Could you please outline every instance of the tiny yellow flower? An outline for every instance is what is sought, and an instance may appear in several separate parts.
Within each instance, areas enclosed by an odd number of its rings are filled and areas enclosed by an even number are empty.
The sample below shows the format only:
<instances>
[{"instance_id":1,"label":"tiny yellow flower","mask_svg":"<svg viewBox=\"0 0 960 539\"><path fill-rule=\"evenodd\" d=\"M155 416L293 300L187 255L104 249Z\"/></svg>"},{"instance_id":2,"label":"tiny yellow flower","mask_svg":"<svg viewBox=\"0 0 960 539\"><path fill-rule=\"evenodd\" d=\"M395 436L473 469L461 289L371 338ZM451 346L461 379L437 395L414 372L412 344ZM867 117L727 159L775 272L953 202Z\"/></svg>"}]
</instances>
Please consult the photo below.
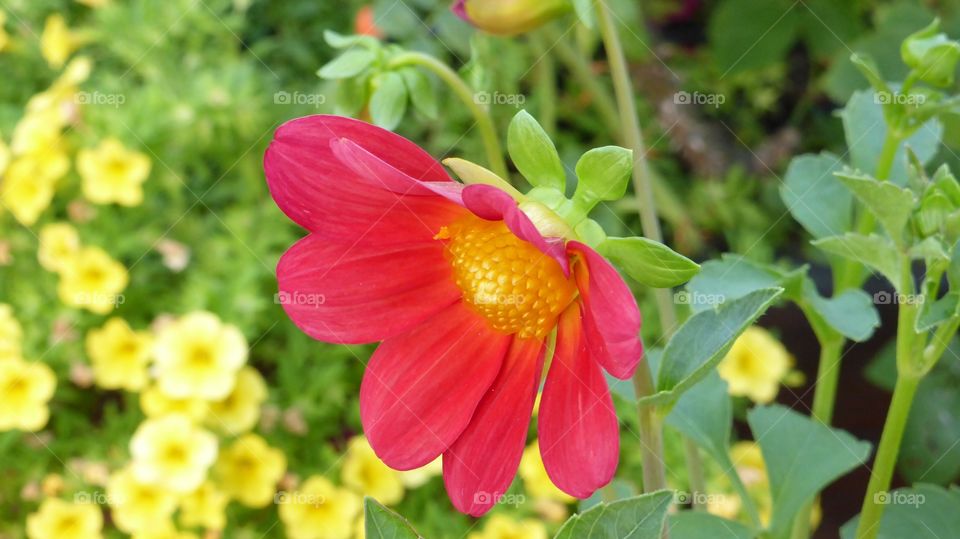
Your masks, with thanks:
<instances>
[{"instance_id":1,"label":"tiny yellow flower","mask_svg":"<svg viewBox=\"0 0 960 539\"><path fill-rule=\"evenodd\" d=\"M142 203L143 199L142 185L146 180L150 172L151 162L145 154L127 149L117 139L109 138L104 140L94 149L83 149L78 152L77 161L77 169L81 176L84 196L93 203L102 204L116 203L123 206L136 206Z\"/></svg>"},{"instance_id":2,"label":"tiny yellow flower","mask_svg":"<svg viewBox=\"0 0 960 539\"><path fill-rule=\"evenodd\" d=\"M546 529L543 524L538 521L531 519L525 519L521 521L516 521L502 514L494 514L488 520L482 531L470 533L467 539L547 539L547 534Z\"/></svg>"},{"instance_id":3,"label":"tiny yellow flower","mask_svg":"<svg viewBox=\"0 0 960 539\"><path fill-rule=\"evenodd\" d=\"M47 365L37 362L29 362L17 359L0 362L0 431L15 429L32 432L42 429L49 419L49 410L48 403L54 393L56 385L56 378L53 372Z\"/></svg>"},{"instance_id":4,"label":"tiny yellow flower","mask_svg":"<svg viewBox=\"0 0 960 539\"><path fill-rule=\"evenodd\" d=\"M6 360L19 359L21 356L22 328L19 322L13 314L12 308L9 305L0 303L0 363Z\"/></svg>"},{"instance_id":5,"label":"tiny yellow flower","mask_svg":"<svg viewBox=\"0 0 960 539\"><path fill-rule=\"evenodd\" d=\"M781 343L766 330L758 326L751 326L735 342L718 367L719 374L728 383L730 395L745 396L758 403L769 403L776 397L781 382L788 373L791 365L791 357Z\"/></svg>"},{"instance_id":6,"label":"tiny yellow flower","mask_svg":"<svg viewBox=\"0 0 960 539\"><path fill-rule=\"evenodd\" d=\"M55 194L55 181L49 178L43 170L47 165L30 155L14 159L0 183L0 205L10 210L11 214L24 226L32 226L49 206Z\"/></svg>"},{"instance_id":7,"label":"tiny yellow flower","mask_svg":"<svg viewBox=\"0 0 960 539\"><path fill-rule=\"evenodd\" d=\"M138 428L131 439L130 448L132 459L131 468L137 479L144 482L156 484L169 490L180 493L187 493L198 488L206 478L208 469L217 458L217 440L215 436L194 424L189 418L179 415L171 415L165 417L145 420Z\"/></svg>"},{"instance_id":8,"label":"tiny yellow flower","mask_svg":"<svg viewBox=\"0 0 960 539\"><path fill-rule=\"evenodd\" d=\"M280 501L279 516L285 527L287 536L291 539L349 539L354 531L355 520L361 510L361 499L348 490L336 487L326 478L319 476L313 476L303 483L297 492L286 493Z\"/></svg>"},{"instance_id":9,"label":"tiny yellow flower","mask_svg":"<svg viewBox=\"0 0 960 539\"><path fill-rule=\"evenodd\" d=\"M107 502L111 509L112 519L118 529L127 533L156 529L167 525L177 506L177 496L157 485L143 482L137 479L129 467L128 467L112 474L107 483Z\"/></svg>"},{"instance_id":10,"label":"tiny yellow flower","mask_svg":"<svg viewBox=\"0 0 960 539\"><path fill-rule=\"evenodd\" d=\"M572 503L575 499L568 495L555 486L548 476L540 452L538 439L524 450L519 467L519 474L523 480L525 490L532 498L556 501L563 503Z\"/></svg>"},{"instance_id":11,"label":"tiny yellow flower","mask_svg":"<svg viewBox=\"0 0 960 539\"><path fill-rule=\"evenodd\" d=\"M429 463L419 468L400 472L400 480L407 489L414 489L424 485L431 479L442 474L442 460L440 456Z\"/></svg>"},{"instance_id":12,"label":"tiny yellow flower","mask_svg":"<svg viewBox=\"0 0 960 539\"><path fill-rule=\"evenodd\" d=\"M41 505L38 511L27 517L27 538L32 539L98 539L102 538L103 516L99 506L92 504L76 504L53 498L47 498Z\"/></svg>"},{"instance_id":13,"label":"tiny yellow flower","mask_svg":"<svg viewBox=\"0 0 960 539\"><path fill-rule=\"evenodd\" d=\"M163 328L157 336L154 352L158 384L165 394L176 397L195 397L211 400L220 400L227 397L235 385L237 372L247 360L248 348L244 336L236 327L222 323L214 314L206 312L195 312L186 315Z\"/></svg>"},{"instance_id":14,"label":"tiny yellow flower","mask_svg":"<svg viewBox=\"0 0 960 539\"><path fill-rule=\"evenodd\" d=\"M251 433L240 437L220 453L213 470L217 485L232 498L246 506L254 508L262 508L274 501L277 485L286 470L286 456L278 449L270 447L262 437Z\"/></svg>"},{"instance_id":15,"label":"tiny yellow flower","mask_svg":"<svg viewBox=\"0 0 960 539\"><path fill-rule=\"evenodd\" d=\"M61 301L68 306L83 308L98 314L106 314L123 302L122 292L127 286L129 277L126 268L107 254L104 250L98 247L89 246L81 249L61 270L58 291Z\"/></svg>"},{"instance_id":16,"label":"tiny yellow flower","mask_svg":"<svg viewBox=\"0 0 960 539\"><path fill-rule=\"evenodd\" d=\"M155 418L173 414L183 415L195 422L202 422L208 414L209 406L207 402L201 399L191 397L187 398L179 398L167 396L157 385L153 385L143 390L140 395L140 406L145 415L150 418Z\"/></svg>"},{"instance_id":17,"label":"tiny yellow flower","mask_svg":"<svg viewBox=\"0 0 960 539\"><path fill-rule=\"evenodd\" d=\"M256 425L260 415L260 409L267 396L267 387L260 373L252 367L244 366L237 374L236 382L233 389L227 397L220 401L211 402L209 407L208 424L218 430L233 435L249 431Z\"/></svg>"},{"instance_id":18,"label":"tiny yellow flower","mask_svg":"<svg viewBox=\"0 0 960 539\"><path fill-rule=\"evenodd\" d=\"M105 389L124 389L130 391L138 391L144 388L148 379L147 367L151 356L152 339L148 331L133 331L126 321L120 318L111 318L101 328L91 330L86 337L85 345L87 354L91 361L94 380L97 385Z\"/></svg>"},{"instance_id":19,"label":"tiny yellow flower","mask_svg":"<svg viewBox=\"0 0 960 539\"><path fill-rule=\"evenodd\" d=\"M360 494L372 497L386 505L392 505L402 500L404 493L404 487L398 472L390 468L379 459L364 436L356 436L349 441L341 473L341 478L344 485Z\"/></svg>"},{"instance_id":20,"label":"tiny yellow flower","mask_svg":"<svg viewBox=\"0 0 960 539\"><path fill-rule=\"evenodd\" d=\"M38 259L42 267L49 271L58 272L79 252L81 246L78 232L71 224L63 222L47 224L40 230L39 239Z\"/></svg>"},{"instance_id":21,"label":"tiny yellow flower","mask_svg":"<svg viewBox=\"0 0 960 539\"><path fill-rule=\"evenodd\" d=\"M56 13L49 16L46 20L43 32L41 36L41 52L50 67L54 69L60 69L69 57L80 46L80 40L76 34L69 29L62 15Z\"/></svg>"},{"instance_id":22,"label":"tiny yellow flower","mask_svg":"<svg viewBox=\"0 0 960 539\"><path fill-rule=\"evenodd\" d=\"M180 501L180 524L188 528L200 527L208 530L222 530L226 524L226 507L229 501L229 497L218 489L211 481L205 481L200 487L183 497Z\"/></svg>"}]
</instances>

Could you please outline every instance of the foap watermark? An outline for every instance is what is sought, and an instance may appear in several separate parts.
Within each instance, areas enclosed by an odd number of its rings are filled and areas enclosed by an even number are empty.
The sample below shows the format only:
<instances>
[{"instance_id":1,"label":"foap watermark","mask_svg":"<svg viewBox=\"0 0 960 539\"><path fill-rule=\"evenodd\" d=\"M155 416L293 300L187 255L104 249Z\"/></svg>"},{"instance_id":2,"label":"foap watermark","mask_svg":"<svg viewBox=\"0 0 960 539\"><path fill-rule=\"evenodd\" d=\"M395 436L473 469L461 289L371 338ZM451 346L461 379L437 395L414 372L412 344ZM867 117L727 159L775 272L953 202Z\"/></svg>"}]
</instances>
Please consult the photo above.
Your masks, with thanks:
<instances>
[{"instance_id":1,"label":"foap watermark","mask_svg":"<svg viewBox=\"0 0 960 539\"><path fill-rule=\"evenodd\" d=\"M897 505L912 506L916 508L925 503L925 495L921 493L893 491L893 492L880 491L874 494L874 503L878 505Z\"/></svg>"},{"instance_id":2,"label":"foap watermark","mask_svg":"<svg viewBox=\"0 0 960 539\"><path fill-rule=\"evenodd\" d=\"M728 497L723 494L713 494L701 492L696 492L676 491L674 497L675 503L682 505L704 506L721 503Z\"/></svg>"},{"instance_id":3,"label":"foap watermark","mask_svg":"<svg viewBox=\"0 0 960 539\"><path fill-rule=\"evenodd\" d=\"M726 102L726 95L719 93L704 93L697 91L692 92L678 91L673 96L674 103L680 105L708 105L718 108Z\"/></svg>"},{"instance_id":4,"label":"foap watermark","mask_svg":"<svg viewBox=\"0 0 960 539\"><path fill-rule=\"evenodd\" d=\"M908 305L919 305L923 304L925 300L925 296L921 294L905 294L898 292L881 291L874 294L873 297L874 304L879 305L897 305L901 304Z\"/></svg>"},{"instance_id":5,"label":"foap watermark","mask_svg":"<svg viewBox=\"0 0 960 539\"><path fill-rule=\"evenodd\" d=\"M111 305L116 308L125 303L125 296L122 294L111 294L96 292L80 292L74 295L74 302L78 305Z\"/></svg>"},{"instance_id":6,"label":"foap watermark","mask_svg":"<svg viewBox=\"0 0 960 539\"><path fill-rule=\"evenodd\" d=\"M474 494L474 503L482 505L492 504L495 505L510 505L514 507L518 507L526 502L526 496L522 494L499 494L483 491L479 491Z\"/></svg>"},{"instance_id":7,"label":"foap watermark","mask_svg":"<svg viewBox=\"0 0 960 539\"><path fill-rule=\"evenodd\" d=\"M477 292L474 296L473 303L477 305L523 305L527 300L526 296L521 294L494 294L481 292Z\"/></svg>"},{"instance_id":8,"label":"foap watermark","mask_svg":"<svg viewBox=\"0 0 960 539\"><path fill-rule=\"evenodd\" d=\"M281 291L274 295L274 300L275 304L285 305L306 306L317 306L325 304L325 295L316 293L292 292Z\"/></svg>"},{"instance_id":9,"label":"foap watermark","mask_svg":"<svg viewBox=\"0 0 960 539\"><path fill-rule=\"evenodd\" d=\"M712 306L722 304L726 299L725 295L721 294L707 294L699 292L692 292L685 290L674 293L674 303L681 305L708 305Z\"/></svg>"},{"instance_id":10,"label":"foap watermark","mask_svg":"<svg viewBox=\"0 0 960 539\"><path fill-rule=\"evenodd\" d=\"M326 102L326 95L317 93L306 93L297 91L289 92L283 90L275 92L273 99L274 104L281 105L308 105L316 108L322 105Z\"/></svg>"},{"instance_id":11,"label":"foap watermark","mask_svg":"<svg viewBox=\"0 0 960 539\"><path fill-rule=\"evenodd\" d=\"M892 104L917 106L922 105L926 102L926 96L922 94L904 94L882 91L874 93L874 100L875 104L883 105Z\"/></svg>"},{"instance_id":12,"label":"foap watermark","mask_svg":"<svg viewBox=\"0 0 960 539\"><path fill-rule=\"evenodd\" d=\"M481 91L474 94L474 102L479 105L489 106L490 105L508 105L518 109L524 105L526 98L523 94L507 94L496 91L492 92Z\"/></svg>"},{"instance_id":13,"label":"foap watermark","mask_svg":"<svg viewBox=\"0 0 960 539\"><path fill-rule=\"evenodd\" d=\"M82 105L111 106L117 109L126 102L125 94L119 93L105 93L97 91L90 92L80 91L75 94L75 103Z\"/></svg>"},{"instance_id":14,"label":"foap watermark","mask_svg":"<svg viewBox=\"0 0 960 539\"><path fill-rule=\"evenodd\" d=\"M74 494L73 499L74 503L79 504L110 505L117 505L121 503L121 501L117 496L97 491L79 491Z\"/></svg>"},{"instance_id":15,"label":"foap watermark","mask_svg":"<svg viewBox=\"0 0 960 539\"><path fill-rule=\"evenodd\" d=\"M304 505L317 507L326 503L326 498L322 495L300 492L296 492L278 491L274 496L274 501L275 505L288 504Z\"/></svg>"}]
</instances>

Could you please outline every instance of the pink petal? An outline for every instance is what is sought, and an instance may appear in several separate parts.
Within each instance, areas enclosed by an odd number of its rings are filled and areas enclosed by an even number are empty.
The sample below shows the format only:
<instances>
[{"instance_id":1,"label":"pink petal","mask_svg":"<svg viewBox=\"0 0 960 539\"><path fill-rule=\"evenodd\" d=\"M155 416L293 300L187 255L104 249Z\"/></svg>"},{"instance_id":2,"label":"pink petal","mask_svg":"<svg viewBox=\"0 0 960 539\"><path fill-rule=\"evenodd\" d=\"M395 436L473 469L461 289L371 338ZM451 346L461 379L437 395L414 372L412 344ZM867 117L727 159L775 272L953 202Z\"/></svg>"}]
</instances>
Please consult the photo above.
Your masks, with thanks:
<instances>
[{"instance_id":1,"label":"pink petal","mask_svg":"<svg viewBox=\"0 0 960 539\"><path fill-rule=\"evenodd\" d=\"M518 237L536 246L540 251L556 260L563 270L565 275L569 275L569 266L567 256L564 249L564 238L546 238L541 235L527 215L522 212L515 201L510 195L491 185L479 184L465 186L462 195L465 206L472 212L479 217L486 220L503 220L509 229Z\"/></svg>"},{"instance_id":2,"label":"pink petal","mask_svg":"<svg viewBox=\"0 0 960 539\"><path fill-rule=\"evenodd\" d=\"M279 288L278 298L294 323L313 338L332 343L364 343L378 341L407 331L458 300L462 293L454 283L450 267L443 254L442 243L431 240L425 242L392 247L332 243L317 235L311 234L294 245L281 257L277 269Z\"/></svg>"},{"instance_id":3,"label":"pink petal","mask_svg":"<svg viewBox=\"0 0 960 539\"><path fill-rule=\"evenodd\" d=\"M513 342L498 376L480 403L467 428L443 456L444 481L450 499L459 511L478 517L487 512L508 489L515 476L525 445L529 423L542 369L544 348L542 341L516 338Z\"/></svg>"},{"instance_id":4,"label":"pink petal","mask_svg":"<svg viewBox=\"0 0 960 539\"><path fill-rule=\"evenodd\" d=\"M583 334L578 305L573 305L561 315L555 354L545 382L538 417L538 428L541 453L548 476L563 491L578 498L586 498L613 478L618 463L619 445L618 423L606 382L600 368L591 357Z\"/></svg>"},{"instance_id":5,"label":"pink petal","mask_svg":"<svg viewBox=\"0 0 960 539\"><path fill-rule=\"evenodd\" d=\"M643 345L639 335L641 323L641 315L634 296L616 269L599 254L587 245L576 241L569 241L567 250L571 256L579 254L584 265L575 267L574 272L584 305L584 325L592 356L613 376L620 379L628 379L632 376L643 354Z\"/></svg>"},{"instance_id":6,"label":"pink petal","mask_svg":"<svg viewBox=\"0 0 960 539\"><path fill-rule=\"evenodd\" d=\"M378 456L391 468L407 470L423 466L448 449L467 427L480 401L496 377L508 348L511 338L493 330L485 320L461 303L457 303L411 331L384 341L373 355L366 369L360 391L360 411L365 433Z\"/></svg>"}]
</instances>

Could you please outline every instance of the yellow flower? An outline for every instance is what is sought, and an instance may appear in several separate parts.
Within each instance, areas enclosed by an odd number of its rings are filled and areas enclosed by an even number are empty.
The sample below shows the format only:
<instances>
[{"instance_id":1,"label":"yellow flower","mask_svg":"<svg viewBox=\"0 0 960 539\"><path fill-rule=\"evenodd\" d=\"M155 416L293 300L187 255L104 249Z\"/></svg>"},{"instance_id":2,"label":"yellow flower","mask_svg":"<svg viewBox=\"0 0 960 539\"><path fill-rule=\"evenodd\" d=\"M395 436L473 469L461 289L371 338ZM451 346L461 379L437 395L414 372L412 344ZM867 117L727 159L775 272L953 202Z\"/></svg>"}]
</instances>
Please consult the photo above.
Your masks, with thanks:
<instances>
[{"instance_id":1,"label":"yellow flower","mask_svg":"<svg viewBox=\"0 0 960 539\"><path fill-rule=\"evenodd\" d=\"M0 362L0 431L15 429L31 432L37 431L45 426L49 418L48 401L52 398L56 385L56 378L53 372L47 365L37 362L28 362L17 359Z\"/></svg>"},{"instance_id":2,"label":"yellow flower","mask_svg":"<svg viewBox=\"0 0 960 539\"><path fill-rule=\"evenodd\" d=\"M482 531L469 534L468 539L547 539L547 533L543 524L538 521L531 519L526 519L522 521L516 521L506 516L499 514L494 514L488 520Z\"/></svg>"},{"instance_id":3,"label":"yellow flower","mask_svg":"<svg viewBox=\"0 0 960 539\"><path fill-rule=\"evenodd\" d=\"M229 497L218 489L212 482L206 481L197 489L183 497L180 501L180 523L185 527L191 528L200 527L209 530L222 530L226 524L226 507L229 501Z\"/></svg>"},{"instance_id":4,"label":"yellow flower","mask_svg":"<svg viewBox=\"0 0 960 539\"><path fill-rule=\"evenodd\" d=\"M781 381L789 371L791 363L790 356L782 344L763 328L752 325L735 342L728 353L718 366L719 375L729 384L729 394L736 396L745 396L758 403L767 403L775 399Z\"/></svg>"},{"instance_id":5,"label":"yellow flower","mask_svg":"<svg viewBox=\"0 0 960 539\"><path fill-rule=\"evenodd\" d=\"M133 331L124 319L111 317L102 328L91 330L86 337L86 351L91 361L94 379L97 385L106 389L125 389L131 391L139 391L146 385L148 377L147 368L150 357L151 337L148 331Z\"/></svg>"},{"instance_id":6,"label":"yellow flower","mask_svg":"<svg viewBox=\"0 0 960 539\"><path fill-rule=\"evenodd\" d=\"M112 474L107 483L107 502L111 509L112 520L119 529L127 533L160 528L168 523L177 506L177 499L176 495L156 485L143 482L137 479L129 467Z\"/></svg>"},{"instance_id":7,"label":"yellow flower","mask_svg":"<svg viewBox=\"0 0 960 539\"><path fill-rule=\"evenodd\" d=\"M40 230L39 239L38 260L45 269L56 272L61 270L66 264L80 250L80 240L77 230L68 223L59 222L46 225Z\"/></svg>"},{"instance_id":8,"label":"yellow flower","mask_svg":"<svg viewBox=\"0 0 960 539\"><path fill-rule=\"evenodd\" d=\"M404 486L409 489L415 489L427 483L432 478L442 474L442 459L438 457L429 463L419 468L400 472L400 479Z\"/></svg>"},{"instance_id":9,"label":"yellow flower","mask_svg":"<svg viewBox=\"0 0 960 539\"><path fill-rule=\"evenodd\" d=\"M13 359L19 359L21 355L22 327L16 318L14 317L12 309L9 305L0 303L0 362Z\"/></svg>"},{"instance_id":10,"label":"yellow flower","mask_svg":"<svg viewBox=\"0 0 960 539\"><path fill-rule=\"evenodd\" d=\"M400 474L386 465L378 458L366 438L362 436L356 436L349 441L341 473L341 478L344 485L363 495L372 497L386 505L391 505L400 501L404 494L404 488L400 478Z\"/></svg>"},{"instance_id":11,"label":"yellow flower","mask_svg":"<svg viewBox=\"0 0 960 539\"><path fill-rule=\"evenodd\" d=\"M79 150L77 158L77 169L81 176L84 196L92 202L99 204L115 203L125 206L138 206L143 200L142 183L147 179L152 164L146 154L126 149L117 139L109 138L102 141L97 148Z\"/></svg>"},{"instance_id":12,"label":"yellow flower","mask_svg":"<svg viewBox=\"0 0 960 539\"><path fill-rule=\"evenodd\" d=\"M83 308L98 314L106 314L123 302L122 293L128 283L128 274L126 268L98 247L84 247L62 268L58 290L59 297L66 305Z\"/></svg>"},{"instance_id":13,"label":"yellow flower","mask_svg":"<svg viewBox=\"0 0 960 539\"><path fill-rule=\"evenodd\" d=\"M41 505L38 511L27 517L27 538L32 539L98 539L102 537L103 516L99 506L91 504L75 504L54 498L47 498Z\"/></svg>"},{"instance_id":14,"label":"yellow flower","mask_svg":"<svg viewBox=\"0 0 960 539\"><path fill-rule=\"evenodd\" d=\"M55 183L43 169L49 165L30 155L14 159L0 183L0 205L8 209L19 222L27 227L34 224L51 203L55 192Z\"/></svg>"},{"instance_id":15,"label":"yellow flower","mask_svg":"<svg viewBox=\"0 0 960 539\"><path fill-rule=\"evenodd\" d=\"M205 479L209 468L217 458L217 439L212 434L197 426L187 417L180 415L171 415L165 417L145 420L138 428L130 441L130 450L132 458L131 468L137 479L144 482L157 484L166 489L180 493L186 493L197 489Z\"/></svg>"},{"instance_id":16,"label":"yellow flower","mask_svg":"<svg viewBox=\"0 0 960 539\"><path fill-rule=\"evenodd\" d=\"M184 415L195 422L200 422L206 418L208 411L208 403L202 399L194 398L174 398L163 393L158 386L153 385L140 392L140 406L145 415L150 418L154 418L174 414Z\"/></svg>"},{"instance_id":17,"label":"yellow flower","mask_svg":"<svg viewBox=\"0 0 960 539\"><path fill-rule=\"evenodd\" d=\"M279 516L285 527L287 536L291 539L349 539L354 531L355 520L361 509L361 499L348 490L336 487L326 478L319 476L313 476L303 483L298 491L284 495L279 506Z\"/></svg>"},{"instance_id":18,"label":"yellow flower","mask_svg":"<svg viewBox=\"0 0 960 539\"><path fill-rule=\"evenodd\" d=\"M159 387L168 395L176 397L195 397L211 400L220 400L226 398L235 385L237 372L246 361L248 350L245 338L235 326L223 324L213 313L195 312L186 315L161 330L157 338L154 350Z\"/></svg>"},{"instance_id":19,"label":"yellow flower","mask_svg":"<svg viewBox=\"0 0 960 539\"><path fill-rule=\"evenodd\" d=\"M49 16L46 20L44 29L41 38L41 53L51 68L60 69L72 53L80 46L81 42L78 36L68 28L65 20L62 15L56 13Z\"/></svg>"},{"instance_id":20,"label":"yellow flower","mask_svg":"<svg viewBox=\"0 0 960 539\"><path fill-rule=\"evenodd\" d=\"M267 396L267 387L260 373L252 367L246 365L237 374L236 382L233 389L225 399L210 403L210 413L207 418L210 426L226 433L234 435L251 430L259 419L260 408Z\"/></svg>"},{"instance_id":21,"label":"yellow flower","mask_svg":"<svg viewBox=\"0 0 960 539\"><path fill-rule=\"evenodd\" d=\"M540 452L538 439L524 450L519 467L519 474L523 480L525 491L535 499L542 499L556 501L563 503L572 503L575 499L568 495L555 486L548 476Z\"/></svg>"},{"instance_id":22,"label":"yellow flower","mask_svg":"<svg viewBox=\"0 0 960 539\"><path fill-rule=\"evenodd\" d=\"M251 433L242 436L221 452L213 470L217 485L227 494L245 506L256 508L265 507L275 500L276 486L286 470L286 458L282 451L269 446L265 440L259 436Z\"/></svg>"}]
</instances>

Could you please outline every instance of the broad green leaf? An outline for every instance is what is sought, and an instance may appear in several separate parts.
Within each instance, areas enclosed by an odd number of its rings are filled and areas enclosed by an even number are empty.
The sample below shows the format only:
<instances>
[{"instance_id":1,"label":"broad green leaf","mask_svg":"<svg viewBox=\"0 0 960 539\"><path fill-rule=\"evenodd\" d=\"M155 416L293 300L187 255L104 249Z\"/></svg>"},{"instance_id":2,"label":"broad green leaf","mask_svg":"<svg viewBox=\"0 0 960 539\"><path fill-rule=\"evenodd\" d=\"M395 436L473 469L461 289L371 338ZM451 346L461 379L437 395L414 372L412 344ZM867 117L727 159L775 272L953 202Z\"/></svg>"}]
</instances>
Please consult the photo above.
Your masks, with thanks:
<instances>
[{"instance_id":1,"label":"broad green leaf","mask_svg":"<svg viewBox=\"0 0 960 539\"><path fill-rule=\"evenodd\" d=\"M935 301L929 300L922 305L919 315L916 320L915 328L918 333L927 331L954 316L960 315L960 291L956 290L952 290L941 298Z\"/></svg>"},{"instance_id":2,"label":"broad green leaf","mask_svg":"<svg viewBox=\"0 0 960 539\"><path fill-rule=\"evenodd\" d=\"M859 289L848 290L833 298L826 298L820 295L811 279L805 278L803 290L804 298L817 315L828 325L847 338L857 342L864 342L871 337L880 324L880 319L872 297L865 292Z\"/></svg>"},{"instance_id":3,"label":"broad green leaf","mask_svg":"<svg viewBox=\"0 0 960 539\"><path fill-rule=\"evenodd\" d=\"M748 412L747 419L754 437L760 445L768 473L773 504L773 513L769 527L771 537L787 537L799 508L812 501L818 492L856 467L864 464L870 455L871 447L869 443L860 441L844 431L832 428L781 405L758 406Z\"/></svg>"},{"instance_id":4,"label":"broad green leaf","mask_svg":"<svg viewBox=\"0 0 960 539\"><path fill-rule=\"evenodd\" d=\"M856 196L877 219L889 234L898 244L902 242L904 230L916 203L916 198L911 191L886 181L881 182L874 178L866 175L845 171L834 174Z\"/></svg>"},{"instance_id":5,"label":"broad green leaf","mask_svg":"<svg viewBox=\"0 0 960 539\"><path fill-rule=\"evenodd\" d=\"M673 336L665 348L657 378L657 393L641 400L650 403L669 403L675 401L682 393L707 376L729 349L735 339L767 309L783 292L782 288L759 289L740 298L725 301L714 309L699 312L686 321Z\"/></svg>"},{"instance_id":6,"label":"broad green leaf","mask_svg":"<svg viewBox=\"0 0 960 539\"><path fill-rule=\"evenodd\" d=\"M815 238L819 238L841 234L852 229L853 198L848 190L834 178L834 173L839 171L845 166L841 158L829 153L807 154L796 157L790 162L780 189L781 198L793 217Z\"/></svg>"},{"instance_id":7,"label":"broad green leaf","mask_svg":"<svg viewBox=\"0 0 960 539\"><path fill-rule=\"evenodd\" d=\"M576 15L582 24L588 28L593 29L596 25L594 10L594 0L573 0L573 4Z\"/></svg>"},{"instance_id":8,"label":"broad green leaf","mask_svg":"<svg viewBox=\"0 0 960 539\"><path fill-rule=\"evenodd\" d=\"M585 153L577 163L575 169L578 180L573 199L575 204L588 210L601 201L612 201L621 199L626 191L630 178L633 166L632 151L627 149L615 146L608 146L592 149Z\"/></svg>"},{"instance_id":9,"label":"broad green leaf","mask_svg":"<svg viewBox=\"0 0 960 539\"><path fill-rule=\"evenodd\" d=\"M671 539L755 539L759 533L738 522L729 520L701 511L681 511L668 517L668 524Z\"/></svg>"},{"instance_id":10,"label":"broad green leaf","mask_svg":"<svg viewBox=\"0 0 960 539\"><path fill-rule=\"evenodd\" d=\"M672 491L659 491L610 503L602 503L567 520L556 535L554 539L655 539L659 537L668 510L673 501L674 495Z\"/></svg>"},{"instance_id":11,"label":"broad green leaf","mask_svg":"<svg viewBox=\"0 0 960 539\"><path fill-rule=\"evenodd\" d=\"M634 497L640 494L633 483L624 479L615 477L607 486L602 489L595 491L589 498L581 500L577 505L577 512L582 513L592 508L601 504L606 500L608 502Z\"/></svg>"},{"instance_id":12,"label":"broad green leaf","mask_svg":"<svg viewBox=\"0 0 960 539\"><path fill-rule=\"evenodd\" d=\"M365 537L369 539L420 539L421 537L403 517L385 507L371 497L365 497L364 502Z\"/></svg>"},{"instance_id":13,"label":"broad green leaf","mask_svg":"<svg viewBox=\"0 0 960 539\"><path fill-rule=\"evenodd\" d=\"M340 79L353 77L359 74L369 67L374 61L376 57L375 53L365 49L350 49L323 66L319 69L318 74L321 78L328 79Z\"/></svg>"},{"instance_id":14,"label":"broad green leaf","mask_svg":"<svg viewBox=\"0 0 960 539\"><path fill-rule=\"evenodd\" d=\"M945 485L960 479L960 435L960 415L946 412L960 410L960 392L956 391L960 383L960 376L948 369L943 369L935 376L929 375L922 381L910 411L898 460L898 470L908 483L920 481Z\"/></svg>"},{"instance_id":15,"label":"broad green leaf","mask_svg":"<svg viewBox=\"0 0 960 539\"><path fill-rule=\"evenodd\" d=\"M720 260L709 260L702 265L698 274L694 276L686 286L686 290L674 295L678 303L689 305L696 312L711 309L721 302L739 298L751 292L765 288L773 288L782 286L783 274L738 255L730 254L723 254Z\"/></svg>"},{"instance_id":16,"label":"broad green leaf","mask_svg":"<svg viewBox=\"0 0 960 539\"><path fill-rule=\"evenodd\" d=\"M385 129L392 130L399 124L405 113L408 100L407 90L402 76L395 72L388 72L382 74L374 80L374 89L369 106L371 118L375 124Z\"/></svg>"},{"instance_id":17,"label":"broad green leaf","mask_svg":"<svg viewBox=\"0 0 960 539\"><path fill-rule=\"evenodd\" d=\"M628 275L641 284L658 288L669 288L685 283L700 270L697 264L661 243L641 237L619 238L610 237L598 246L601 253L616 263Z\"/></svg>"},{"instance_id":18,"label":"broad green leaf","mask_svg":"<svg viewBox=\"0 0 960 539\"><path fill-rule=\"evenodd\" d=\"M890 240L874 234L867 236L854 233L848 233L841 236L834 236L820 239L813 242L814 245L826 252L856 261L874 271L878 272L888 279L894 287L899 288L900 284L900 255L896 248Z\"/></svg>"},{"instance_id":19,"label":"broad green leaf","mask_svg":"<svg viewBox=\"0 0 960 539\"><path fill-rule=\"evenodd\" d=\"M435 89L428 76L414 68L406 68L399 71L403 78L411 101L416 109L425 116L432 119L436 118L438 113Z\"/></svg>"},{"instance_id":20,"label":"broad green leaf","mask_svg":"<svg viewBox=\"0 0 960 539\"><path fill-rule=\"evenodd\" d=\"M904 488L882 494L882 499L888 500L881 522L877 539L938 539L953 538L960 529L960 490L953 486L950 490L931 485L919 484L912 488ZM841 528L841 539L854 539L859 516L854 518Z\"/></svg>"},{"instance_id":21,"label":"broad green leaf","mask_svg":"<svg viewBox=\"0 0 960 539\"><path fill-rule=\"evenodd\" d=\"M726 384L715 371L711 371L704 380L694 385L680 397L666 418L666 423L678 430L709 454L713 459L722 464L729 462L729 443L732 424L732 403Z\"/></svg>"},{"instance_id":22,"label":"broad green leaf","mask_svg":"<svg viewBox=\"0 0 960 539\"><path fill-rule=\"evenodd\" d=\"M565 171L554 144L540 124L526 111L522 110L514 116L508 129L507 145L509 154L516 167L531 185L535 187L549 187L565 193L566 181Z\"/></svg>"}]
</instances>

